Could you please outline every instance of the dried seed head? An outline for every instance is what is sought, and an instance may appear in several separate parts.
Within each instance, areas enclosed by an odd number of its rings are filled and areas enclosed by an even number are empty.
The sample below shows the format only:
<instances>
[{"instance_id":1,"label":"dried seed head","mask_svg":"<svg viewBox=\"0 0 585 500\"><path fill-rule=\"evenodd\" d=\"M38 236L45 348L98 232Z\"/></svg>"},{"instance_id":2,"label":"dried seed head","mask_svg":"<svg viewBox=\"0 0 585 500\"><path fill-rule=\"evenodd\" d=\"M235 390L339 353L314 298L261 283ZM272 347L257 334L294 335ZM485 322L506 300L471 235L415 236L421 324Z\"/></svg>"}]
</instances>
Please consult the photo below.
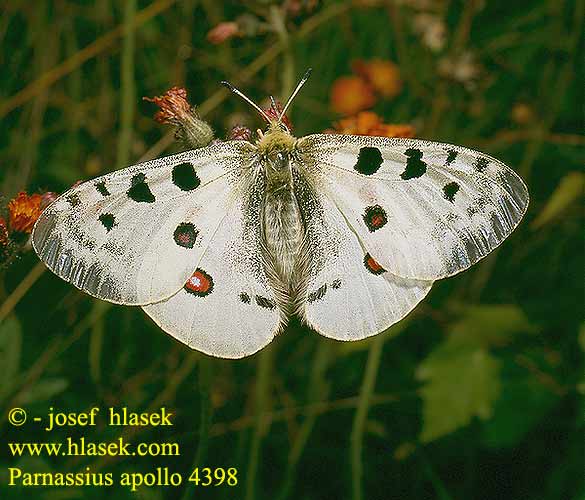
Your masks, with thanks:
<instances>
[{"instance_id":1,"label":"dried seed head","mask_svg":"<svg viewBox=\"0 0 585 500\"><path fill-rule=\"evenodd\" d=\"M164 95L151 98L143 96L143 100L155 103L160 109L154 116L155 121L162 124L171 124L177 126L191 113L191 107L187 99L187 92L184 88L175 86L169 89Z\"/></svg>"},{"instance_id":2,"label":"dried seed head","mask_svg":"<svg viewBox=\"0 0 585 500\"><path fill-rule=\"evenodd\" d=\"M171 87L164 95L151 98L146 97L142 98L147 101L152 102L159 106L160 110L155 114L154 119L159 123L172 125L176 127L176 138L191 148L199 148L209 145L213 139L213 132L210 126L205 121L200 118L195 109L195 107L191 106L187 98L187 90L181 87Z\"/></svg>"}]
</instances>

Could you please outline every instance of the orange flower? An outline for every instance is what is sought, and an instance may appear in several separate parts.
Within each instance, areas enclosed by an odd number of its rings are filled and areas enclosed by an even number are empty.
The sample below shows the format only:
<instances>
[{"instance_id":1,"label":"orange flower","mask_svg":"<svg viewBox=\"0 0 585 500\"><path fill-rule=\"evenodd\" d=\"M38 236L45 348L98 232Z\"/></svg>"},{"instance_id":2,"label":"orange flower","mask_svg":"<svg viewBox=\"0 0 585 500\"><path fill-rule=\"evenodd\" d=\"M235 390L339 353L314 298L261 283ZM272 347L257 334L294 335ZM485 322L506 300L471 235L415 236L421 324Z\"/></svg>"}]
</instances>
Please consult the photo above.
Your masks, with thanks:
<instances>
[{"instance_id":1,"label":"orange flower","mask_svg":"<svg viewBox=\"0 0 585 500\"><path fill-rule=\"evenodd\" d=\"M25 192L21 192L8 203L9 217L9 225L11 230L14 231L26 233L31 233L34 224L42 212L40 206L43 197L39 194L33 194L29 196Z\"/></svg>"},{"instance_id":2,"label":"orange flower","mask_svg":"<svg viewBox=\"0 0 585 500\"><path fill-rule=\"evenodd\" d=\"M535 117L535 113L531 107L524 103L519 102L519 103L514 104L511 113L512 120L518 124L523 125L533 122Z\"/></svg>"},{"instance_id":3,"label":"orange flower","mask_svg":"<svg viewBox=\"0 0 585 500\"><path fill-rule=\"evenodd\" d=\"M334 124L335 132L345 134L374 136L387 137L400 137L407 138L414 137L414 128L406 124L387 124L383 123L380 117L376 113L369 111L364 111L352 117L345 118Z\"/></svg>"},{"instance_id":4,"label":"orange flower","mask_svg":"<svg viewBox=\"0 0 585 500\"><path fill-rule=\"evenodd\" d=\"M191 112L191 107L187 99L187 92L185 88L175 86L166 91L163 96L156 96L152 98L147 97L143 97L143 100L154 103L161 108L154 116L155 121L162 124L170 124L178 126L182 121L186 120Z\"/></svg>"},{"instance_id":5,"label":"orange flower","mask_svg":"<svg viewBox=\"0 0 585 500\"><path fill-rule=\"evenodd\" d=\"M331 108L338 113L346 115L351 115L371 107L375 104L376 98L370 85L360 77L352 76L347 77L340 77L335 81L331 90Z\"/></svg>"},{"instance_id":6,"label":"orange flower","mask_svg":"<svg viewBox=\"0 0 585 500\"><path fill-rule=\"evenodd\" d=\"M351 65L354 72L368 82L375 91L377 93L386 98L392 98L396 96L401 92L402 84L399 68L393 62L377 59L369 61L356 61Z\"/></svg>"}]
</instances>

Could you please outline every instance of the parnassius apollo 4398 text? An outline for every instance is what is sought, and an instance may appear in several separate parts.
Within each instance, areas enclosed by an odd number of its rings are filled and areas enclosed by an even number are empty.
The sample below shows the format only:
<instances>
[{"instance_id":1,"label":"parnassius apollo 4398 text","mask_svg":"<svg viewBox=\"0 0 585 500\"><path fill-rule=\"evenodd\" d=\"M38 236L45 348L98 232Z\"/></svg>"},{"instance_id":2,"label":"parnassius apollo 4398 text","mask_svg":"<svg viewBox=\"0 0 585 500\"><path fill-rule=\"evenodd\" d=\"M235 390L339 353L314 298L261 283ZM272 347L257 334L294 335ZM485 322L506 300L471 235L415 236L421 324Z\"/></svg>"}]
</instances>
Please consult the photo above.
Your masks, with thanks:
<instances>
[{"instance_id":1,"label":"parnassius apollo 4398 text","mask_svg":"<svg viewBox=\"0 0 585 500\"><path fill-rule=\"evenodd\" d=\"M326 134L294 138L283 123L281 118L270 120L267 131L255 142L227 141L140 164L105 175L68 190L44 211L34 227L32 242L37 253L53 272L93 296L119 304L138 305L165 331L195 349L217 357L236 358L250 355L268 344L295 314L322 335L339 340L358 340L379 333L408 314L428 293L434 281L463 271L493 250L514 230L528 207L528 192L522 180L509 168L490 156L462 147L420 140Z\"/></svg>"}]
</instances>

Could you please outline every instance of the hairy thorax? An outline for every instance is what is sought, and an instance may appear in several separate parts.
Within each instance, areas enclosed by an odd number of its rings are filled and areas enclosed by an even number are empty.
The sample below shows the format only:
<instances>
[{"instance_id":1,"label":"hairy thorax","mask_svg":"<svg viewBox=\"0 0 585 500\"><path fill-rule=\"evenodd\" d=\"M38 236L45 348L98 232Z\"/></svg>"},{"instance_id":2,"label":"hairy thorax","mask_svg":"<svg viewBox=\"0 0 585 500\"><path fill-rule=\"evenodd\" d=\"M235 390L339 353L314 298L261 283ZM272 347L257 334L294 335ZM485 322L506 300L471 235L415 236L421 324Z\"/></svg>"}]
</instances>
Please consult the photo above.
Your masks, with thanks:
<instances>
[{"instance_id":1,"label":"hairy thorax","mask_svg":"<svg viewBox=\"0 0 585 500\"><path fill-rule=\"evenodd\" d=\"M262 226L264 250L264 259L267 275L275 292L281 311L287 317L295 312L301 299L302 285L306 280L306 271L303 265L303 245L305 234L302 216L295 193L291 158L294 139L288 134L274 138L278 140L276 145L267 141L257 147L265 146L262 157L263 169L266 181ZM289 150L285 142L288 138L292 139Z\"/></svg>"}]
</instances>

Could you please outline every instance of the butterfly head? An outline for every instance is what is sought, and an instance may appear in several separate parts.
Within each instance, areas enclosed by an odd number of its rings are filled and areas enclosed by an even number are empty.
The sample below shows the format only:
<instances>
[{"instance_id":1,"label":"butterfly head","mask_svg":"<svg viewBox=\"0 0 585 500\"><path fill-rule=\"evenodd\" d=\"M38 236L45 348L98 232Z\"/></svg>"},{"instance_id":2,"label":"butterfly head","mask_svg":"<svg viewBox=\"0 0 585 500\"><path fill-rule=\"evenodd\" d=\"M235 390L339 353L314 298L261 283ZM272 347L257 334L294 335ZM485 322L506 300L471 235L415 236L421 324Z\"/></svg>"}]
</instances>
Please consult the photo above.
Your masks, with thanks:
<instances>
[{"instance_id":1,"label":"butterfly head","mask_svg":"<svg viewBox=\"0 0 585 500\"><path fill-rule=\"evenodd\" d=\"M274 120L269 125L265 133L260 133L259 138L256 144L261 154L269 156L274 153L291 151L294 147L295 139L285 125L278 121Z\"/></svg>"}]
</instances>

